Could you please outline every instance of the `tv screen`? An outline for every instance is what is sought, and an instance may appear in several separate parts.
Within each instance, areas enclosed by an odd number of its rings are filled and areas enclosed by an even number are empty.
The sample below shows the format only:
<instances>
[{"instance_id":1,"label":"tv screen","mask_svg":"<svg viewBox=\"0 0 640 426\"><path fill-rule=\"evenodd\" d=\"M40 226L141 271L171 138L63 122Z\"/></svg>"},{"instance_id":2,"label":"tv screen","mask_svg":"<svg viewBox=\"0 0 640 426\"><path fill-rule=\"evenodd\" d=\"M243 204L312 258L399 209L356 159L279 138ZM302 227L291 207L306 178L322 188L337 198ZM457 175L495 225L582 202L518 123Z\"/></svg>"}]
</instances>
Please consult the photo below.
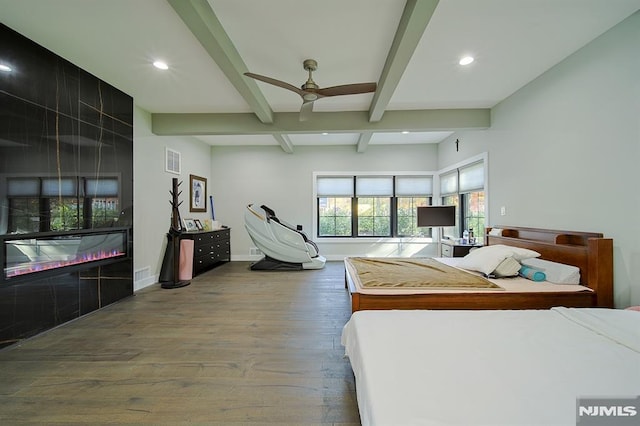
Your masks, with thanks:
<instances>
[{"instance_id":1,"label":"tv screen","mask_svg":"<svg viewBox=\"0 0 640 426\"><path fill-rule=\"evenodd\" d=\"M455 206L426 206L417 208L417 227L434 227L455 226L455 214L456 209Z\"/></svg>"}]
</instances>

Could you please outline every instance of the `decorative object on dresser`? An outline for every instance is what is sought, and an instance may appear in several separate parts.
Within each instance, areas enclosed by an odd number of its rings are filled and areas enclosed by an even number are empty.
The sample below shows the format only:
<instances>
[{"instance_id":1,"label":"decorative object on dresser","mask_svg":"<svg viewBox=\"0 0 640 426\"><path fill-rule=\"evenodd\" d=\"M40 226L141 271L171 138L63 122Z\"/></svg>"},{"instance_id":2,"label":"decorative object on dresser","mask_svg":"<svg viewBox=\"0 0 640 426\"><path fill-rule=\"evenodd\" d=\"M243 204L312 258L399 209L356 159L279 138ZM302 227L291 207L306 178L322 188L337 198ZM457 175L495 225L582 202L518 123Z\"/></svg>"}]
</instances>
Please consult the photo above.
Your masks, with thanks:
<instances>
[{"instance_id":1,"label":"decorative object on dresser","mask_svg":"<svg viewBox=\"0 0 640 426\"><path fill-rule=\"evenodd\" d=\"M193 275L195 276L212 268L221 264L221 263L230 261L230 228L223 228L211 231L183 233L180 238L183 240L193 240Z\"/></svg>"},{"instance_id":2,"label":"decorative object on dresser","mask_svg":"<svg viewBox=\"0 0 640 426\"><path fill-rule=\"evenodd\" d=\"M181 255L180 257L181 247L180 236L184 228L180 217L179 206L183 203L179 201L180 194L179 187L181 183L177 178L172 178L172 189L170 193L172 197L171 203L172 207L171 224L167 237L167 245L164 256L159 279L162 288L169 289L184 287L190 284L190 280L180 279L180 265Z\"/></svg>"}]
</instances>

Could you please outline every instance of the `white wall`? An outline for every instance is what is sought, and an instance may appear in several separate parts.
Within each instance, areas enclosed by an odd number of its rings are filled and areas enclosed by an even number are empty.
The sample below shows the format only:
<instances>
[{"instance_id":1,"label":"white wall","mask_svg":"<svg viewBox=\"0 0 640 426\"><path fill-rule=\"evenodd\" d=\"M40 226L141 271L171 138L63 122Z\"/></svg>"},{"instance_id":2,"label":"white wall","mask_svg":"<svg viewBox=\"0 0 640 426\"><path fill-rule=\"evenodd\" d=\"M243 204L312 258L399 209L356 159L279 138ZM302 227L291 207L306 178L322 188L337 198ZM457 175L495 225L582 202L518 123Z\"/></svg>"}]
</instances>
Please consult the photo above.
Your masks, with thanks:
<instances>
[{"instance_id":1,"label":"white wall","mask_svg":"<svg viewBox=\"0 0 640 426\"><path fill-rule=\"evenodd\" d=\"M637 273L640 267L640 222L637 218L640 202L637 186L640 160L640 43L640 13L637 12L495 107L492 111L492 125L490 130L458 133L439 144L439 167L443 167L484 151L489 152L490 212L492 225L526 226L557 229L601 232L614 239L614 293L616 306L640 305L640 280ZM500 206L506 207L506 216L500 216ZM459 139L460 152L455 151L455 139Z\"/></svg>"},{"instance_id":2,"label":"white wall","mask_svg":"<svg viewBox=\"0 0 640 426\"><path fill-rule=\"evenodd\" d=\"M136 106L134 113L134 271L138 271L140 276L134 282L134 291L157 282L166 245L166 235L169 229L171 220L171 196L169 192L172 188L172 178L177 177L182 183L180 187L182 191L180 213L183 218L207 218L205 213L189 213L189 173L210 179L210 146L189 137L163 137L152 134L150 114ZM165 152L166 146L182 154L182 168L180 176L165 171Z\"/></svg>"},{"instance_id":3,"label":"white wall","mask_svg":"<svg viewBox=\"0 0 640 426\"><path fill-rule=\"evenodd\" d=\"M406 241L383 244L375 240L330 244L319 240L311 235L314 204L313 195L313 171L369 172L436 171L437 145L431 145L371 146L363 153L357 153L355 146L296 146L293 154L287 154L279 146L251 147L238 147L220 146L211 148L211 163L212 179L210 185L214 199L216 219L231 227L232 260L256 260L260 257L250 257L250 248L254 247L244 227L244 214L247 204L254 203L258 205L264 204L272 208L281 219L293 225L301 224L309 237L318 243L320 252L329 259L341 259L348 255L387 254L391 255L406 253L409 249L413 254L426 247L424 243L416 248ZM434 248L428 254L435 254Z\"/></svg>"}]
</instances>

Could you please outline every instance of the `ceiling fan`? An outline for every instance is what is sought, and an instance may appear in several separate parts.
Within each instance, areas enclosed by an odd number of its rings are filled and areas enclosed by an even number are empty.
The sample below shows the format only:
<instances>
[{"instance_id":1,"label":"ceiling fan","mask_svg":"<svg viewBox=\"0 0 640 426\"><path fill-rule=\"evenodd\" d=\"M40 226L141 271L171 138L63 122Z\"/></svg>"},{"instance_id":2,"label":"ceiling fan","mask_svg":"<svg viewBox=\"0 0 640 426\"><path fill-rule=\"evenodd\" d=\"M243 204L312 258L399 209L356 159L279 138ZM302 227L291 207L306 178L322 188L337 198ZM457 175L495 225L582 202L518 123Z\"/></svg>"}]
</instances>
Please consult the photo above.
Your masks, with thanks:
<instances>
[{"instance_id":1,"label":"ceiling fan","mask_svg":"<svg viewBox=\"0 0 640 426\"><path fill-rule=\"evenodd\" d=\"M375 92L377 87L376 83L359 83L321 88L312 80L312 72L317 69L317 62L312 59L307 59L303 61L303 68L309 72L308 80L299 88L288 83L276 79L248 72L243 74L247 76L263 82L293 91L302 97L303 101L300 112L300 121L306 121L313 109L313 102L323 97L368 93Z\"/></svg>"}]
</instances>

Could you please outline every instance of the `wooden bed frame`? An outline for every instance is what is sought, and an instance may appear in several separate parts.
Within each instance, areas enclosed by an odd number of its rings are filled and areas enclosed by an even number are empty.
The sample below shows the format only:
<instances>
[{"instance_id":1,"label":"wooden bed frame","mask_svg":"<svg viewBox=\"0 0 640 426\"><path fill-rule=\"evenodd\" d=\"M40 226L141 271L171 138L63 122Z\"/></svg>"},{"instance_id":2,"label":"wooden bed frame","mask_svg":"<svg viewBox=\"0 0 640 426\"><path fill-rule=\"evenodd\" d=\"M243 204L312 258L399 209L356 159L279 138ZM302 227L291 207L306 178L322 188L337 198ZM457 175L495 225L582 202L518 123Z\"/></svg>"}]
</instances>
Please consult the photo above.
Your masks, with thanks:
<instances>
[{"instance_id":1,"label":"wooden bed frame","mask_svg":"<svg viewBox=\"0 0 640 426\"><path fill-rule=\"evenodd\" d=\"M580 267L581 285L591 288L594 292L494 293L439 293L400 295L379 295L358 293L357 289L349 270L345 266L345 284L351 296L352 311L383 309L464 309L468 310L491 309L547 309L555 306L576 307L613 307L613 241L609 238L603 238L603 234L597 233L552 230L518 227L495 226L503 230L501 236L489 236L490 228L486 228L485 245L502 244L534 250L542 254L539 258Z\"/></svg>"}]
</instances>

